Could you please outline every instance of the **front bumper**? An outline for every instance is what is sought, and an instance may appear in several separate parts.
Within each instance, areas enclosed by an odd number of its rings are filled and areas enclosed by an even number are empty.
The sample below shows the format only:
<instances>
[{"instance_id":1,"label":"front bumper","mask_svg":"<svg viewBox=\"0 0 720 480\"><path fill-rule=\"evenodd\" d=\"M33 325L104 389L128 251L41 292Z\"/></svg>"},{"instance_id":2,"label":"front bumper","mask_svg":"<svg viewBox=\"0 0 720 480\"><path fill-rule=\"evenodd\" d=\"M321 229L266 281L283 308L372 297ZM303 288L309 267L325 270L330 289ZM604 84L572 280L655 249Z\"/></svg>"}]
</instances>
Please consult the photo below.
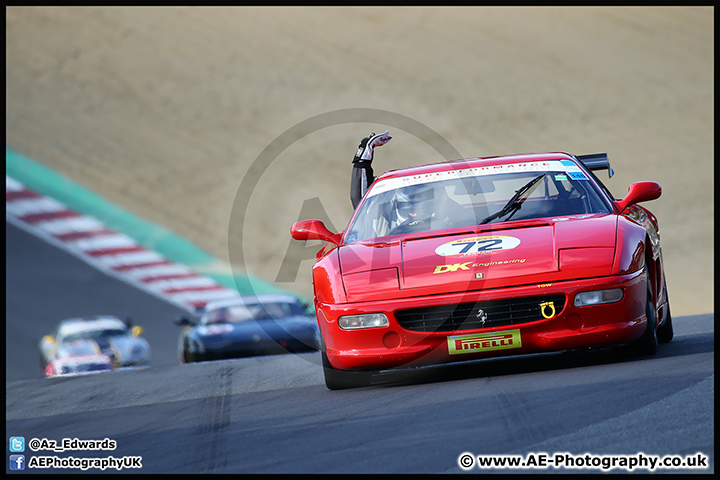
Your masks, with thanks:
<instances>
[{"instance_id":1,"label":"front bumper","mask_svg":"<svg viewBox=\"0 0 720 480\"><path fill-rule=\"evenodd\" d=\"M183 352L183 358L187 358L191 362L195 362L241 358L255 356L274 355L290 353L300 353L317 351L319 347L316 336L298 339L293 337L279 339L267 338L261 339L256 341L252 340L241 342L224 343L220 345L205 345L202 350L194 349L191 350L187 349Z\"/></svg>"},{"instance_id":2,"label":"front bumper","mask_svg":"<svg viewBox=\"0 0 720 480\"><path fill-rule=\"evenodd\" d=\"M316 307L318 321L325 343L327 358L333 367L340 370L374 370L399 367L408 367L507 355L556 351L623 344L641 337L646 327L646 277L643 269L634 274L486 290L379 301L335 305L318 303ZM394 312L411 308L544 296L564 295L564 307L559 311L546 310L545 318L527 322L482 328L442 331L421 331L402 328ZM389 326L352 330L342 330L337 323L339 316L380 312L389 318ZM573 306L574 296L580 292L618 288L624 292L623 299L615 303L578 307Z\"/></svg>"}]
</instances>

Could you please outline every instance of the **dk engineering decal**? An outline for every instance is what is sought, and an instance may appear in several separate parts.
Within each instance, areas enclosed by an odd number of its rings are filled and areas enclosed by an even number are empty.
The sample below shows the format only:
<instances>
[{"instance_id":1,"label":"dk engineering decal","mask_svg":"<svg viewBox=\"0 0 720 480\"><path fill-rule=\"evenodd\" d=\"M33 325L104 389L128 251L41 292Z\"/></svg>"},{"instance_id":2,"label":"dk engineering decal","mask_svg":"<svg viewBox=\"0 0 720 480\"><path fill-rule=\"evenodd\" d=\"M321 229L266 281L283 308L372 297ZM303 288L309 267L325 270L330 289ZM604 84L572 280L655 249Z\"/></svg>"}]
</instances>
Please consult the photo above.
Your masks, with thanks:
<instances>
[{"instance_id":1,"label":"dk engineering decal","mask_svg":"<svg viewBox=\"0 0 720 480\"><path fill-rule=\"evenodd\" d=\"M520 329L489 333L484 333L455 336L451 336L447 338L449 354L454 354L473 353L498 350L518 348L522 347Z\"/></svg>"},{"instance_id":2,"label":"dk engineering decal","mask_svg":"<svg viewBox=\"0 0 720 480\"><path fill-rule=\"evenodd\" d=\"M462 263L458 263L449 265L439 265L435 267L433 274L452 272L455 272L461 270L471 270L471 268L480 267L486 267L496 265L507 265L519 263L523 263L527 260L523 258L521 259L514 259L497 261L479 262L470 261ZM482 278L481 276L476 278Z\"/></svg>"}]
</instances>

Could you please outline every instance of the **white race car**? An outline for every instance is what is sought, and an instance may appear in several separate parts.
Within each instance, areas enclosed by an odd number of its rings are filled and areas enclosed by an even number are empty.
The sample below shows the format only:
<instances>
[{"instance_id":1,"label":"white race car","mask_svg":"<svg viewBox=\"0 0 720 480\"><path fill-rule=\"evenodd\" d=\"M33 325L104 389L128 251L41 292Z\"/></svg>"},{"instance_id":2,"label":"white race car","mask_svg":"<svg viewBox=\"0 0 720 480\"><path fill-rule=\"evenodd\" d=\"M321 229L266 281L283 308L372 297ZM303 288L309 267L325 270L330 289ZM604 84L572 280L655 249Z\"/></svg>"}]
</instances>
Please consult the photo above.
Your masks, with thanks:
<instances>
[{"instance_id":1,"label":"white race car","mask_svg":"<svg viewBox=\"0 0 720 480\"><path fill-rule=\"evenodd\" d=\"M140 336L143 329L139 326L132 326L129 320L123 321L113 316L96 316L72 318L61 321L54 334L44 336L40 342L41 361L43 370L55 359L71 357L76 355L97 354L105 355L111 359L115 368L149 365L150 355L150 348L146 339Z\"/></svg>"}]
</instances>

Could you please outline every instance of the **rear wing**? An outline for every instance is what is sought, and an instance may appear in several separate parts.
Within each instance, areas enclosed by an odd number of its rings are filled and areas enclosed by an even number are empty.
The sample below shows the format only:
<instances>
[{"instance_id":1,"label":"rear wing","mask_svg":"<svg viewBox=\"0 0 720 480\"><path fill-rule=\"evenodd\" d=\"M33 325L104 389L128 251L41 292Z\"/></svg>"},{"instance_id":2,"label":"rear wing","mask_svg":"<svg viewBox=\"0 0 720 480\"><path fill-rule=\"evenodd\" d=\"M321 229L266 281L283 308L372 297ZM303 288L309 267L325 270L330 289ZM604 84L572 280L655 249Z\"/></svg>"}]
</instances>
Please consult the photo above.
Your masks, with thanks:
<instances>
[{"instance_id":1,"label":"rear wing","mask_svg":"<svg viewBox=\"0 0 720 480\"><path fill-rule=\"evenodd\" d=\"M599 170L607 170L610 178L614 175L614 171L610 165L607 153L598 153L600 154L577 155L576 158L585 165L588 169L592 171Z\"/></svg>"}]
</instances>

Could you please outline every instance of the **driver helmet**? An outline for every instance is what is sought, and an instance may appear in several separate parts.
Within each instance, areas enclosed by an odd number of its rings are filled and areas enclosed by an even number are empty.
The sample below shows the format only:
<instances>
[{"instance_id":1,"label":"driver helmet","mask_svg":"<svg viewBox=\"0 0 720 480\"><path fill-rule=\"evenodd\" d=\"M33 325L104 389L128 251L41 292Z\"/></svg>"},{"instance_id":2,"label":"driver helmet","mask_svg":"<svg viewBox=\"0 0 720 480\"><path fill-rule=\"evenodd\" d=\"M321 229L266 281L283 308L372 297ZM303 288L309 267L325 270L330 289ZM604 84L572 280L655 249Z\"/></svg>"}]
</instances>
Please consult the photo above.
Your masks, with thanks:
<instances>
[{"instance_id":1,"label":"driver helmet","mask_svg":"<svg viewBox=\"0 0 720 480\"><path fill-rule=\"evenodd\" d=\"M395 206L398 225L407 221L411 223L418 223L429 219L433 216L435 205L434 206L435 196L433 187L426 185L413 185L398 190L395 196Z\"/></svg>"},{"instance_id":2,"label":"driver helmet","mask_svg":"<svg viewBox=\"0 0 720 480\"><path fill-rule=\"evenodd\" d=\"M230 313L227 307L221 307L211 311L210 314L209 323L224 323L230 321Z\"/></svg>"}]
</instances>

